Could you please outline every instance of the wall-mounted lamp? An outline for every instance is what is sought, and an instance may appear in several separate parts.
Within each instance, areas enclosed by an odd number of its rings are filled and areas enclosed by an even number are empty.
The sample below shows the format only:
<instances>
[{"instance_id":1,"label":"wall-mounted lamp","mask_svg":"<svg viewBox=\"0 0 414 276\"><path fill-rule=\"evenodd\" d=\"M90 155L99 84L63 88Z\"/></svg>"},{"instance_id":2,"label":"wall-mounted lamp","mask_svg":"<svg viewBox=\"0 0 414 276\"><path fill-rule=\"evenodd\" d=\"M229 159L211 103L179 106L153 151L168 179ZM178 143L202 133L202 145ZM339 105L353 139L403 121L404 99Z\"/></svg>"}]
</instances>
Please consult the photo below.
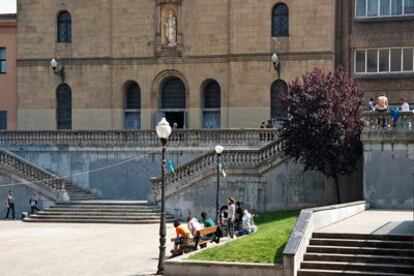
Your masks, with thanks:
<instances>
[{"instance_id":1,"label":"wall-mounted lamp","mask_svg":"<svg viewBox=\"0 0 414 276\"><path fill-rule=\"evenodd\" d=\"M50 66L53 70L54 74L60 76L60 77L62 81L63 83L64 81L64 67L62 66L59 67L61 68L58 68L59 66L58 62L53 58L50 62Z\"/></svg>"},{"instance_id":2,"label":"wall-mounted lamp","mask_svg":"<svg viewBox=\"0 0 414 276\"><path fill-rule=\"evenodd\" d=\"M271 59L274 67L274 68L278 73L279 78L280 76L280 63L278 55L275 53L274 52Z\"/></svg>"}]
</instances>

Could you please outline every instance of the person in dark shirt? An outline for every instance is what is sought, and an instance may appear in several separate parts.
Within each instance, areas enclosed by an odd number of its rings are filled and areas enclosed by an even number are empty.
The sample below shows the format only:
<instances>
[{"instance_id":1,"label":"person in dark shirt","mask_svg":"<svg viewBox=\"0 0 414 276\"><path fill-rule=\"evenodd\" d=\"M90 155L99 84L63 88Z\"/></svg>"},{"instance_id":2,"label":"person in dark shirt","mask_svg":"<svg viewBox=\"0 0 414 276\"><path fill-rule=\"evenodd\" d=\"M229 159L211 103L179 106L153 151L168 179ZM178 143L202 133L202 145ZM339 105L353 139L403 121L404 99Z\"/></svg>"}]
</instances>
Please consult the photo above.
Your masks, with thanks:
<instances>
[{"instance_id":1,"label":"person in dark shirt","mask_svg":"<svg viewBox=\"0 0 414 276\"><path fill-rule=\"evenodd\" d=\"M37 194L32 194L34 195L30 198L29 202L31 210L31 214L33 214L38 211L39 211L39 208L37 207L38 201L36 195Z\"/></svg>"},{"instance_id":2,"label":"person in dark shirt","mask_svg":"<svg viewBox=\"0 0 414 276\"><path fill-rule=\"evenodd\" d=\"M235 226L236 230L240 230L242 228L242 224L243 210L241 207L241 204L238 200L236 203Z\"/></svg>"},{"instance_id":3,"label":"person in dark shirt","mask_svg":"<svg viewBox=\"0 0 414 276\"><path fill-rule=\"evenodd\" d=\"M5 219L7 220L9 216L10 210L12 211L12 215L13 221L15 218L15 206L13 194L12 190L9 190L9 191L6 198L6 202L7 210Z\"/></svg>"}]
</instances>

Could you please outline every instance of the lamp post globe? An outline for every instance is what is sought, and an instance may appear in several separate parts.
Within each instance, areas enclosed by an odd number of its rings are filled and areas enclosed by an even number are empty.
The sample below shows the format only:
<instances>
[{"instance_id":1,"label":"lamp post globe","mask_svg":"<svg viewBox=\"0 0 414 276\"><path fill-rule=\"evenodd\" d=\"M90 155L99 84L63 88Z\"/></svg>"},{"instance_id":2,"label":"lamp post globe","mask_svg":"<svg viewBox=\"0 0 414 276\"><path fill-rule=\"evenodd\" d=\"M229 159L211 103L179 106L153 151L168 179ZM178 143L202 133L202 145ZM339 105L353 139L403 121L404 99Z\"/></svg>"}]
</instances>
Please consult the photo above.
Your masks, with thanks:
<instances>
[{"instance_id":1,"label":"lamp post globe","mask_svg":"<svg viewBox=\"0 0 414 276\"><path fill-rule=\"evenodd\" d=\"M161 209L160 222L159 237L160 235L159 242L160 242L159 249L159 254L158 267L157 274L164 274L164 264L166 245L166 222L165 199L165 173L166 159L165 161L166 144L168 139L171 134L172 128L164 116L156 127L156 132L158 137L159 137L162 144L161 165Z\"/></svg>"},{"instance_id":2,"label":"lamp post globe","mask_svg":"<svg viewBox=\"0 0 414 276\"><path fill-rule=\"evenodd\" d=\"M159 138L162 139L168 139L171 134L171 133L172 130L170 125L164 116L159 122L156 127L156 132Z\"/></svg>"},{"instance_id":3,"label":"lamp post globe","mask_svg":"<svg viewBox=\"0 0 414 276\"><path fill-rule=\"evenodd\" d=\"M279 58L276 53L273 53L272 58L271 57L272 62L276 69L276 65L277 66L279 62Z\"/></svg>"},{"instance_id":4,"label":"lamp post globe","mask_svg":"<svg viewBox=\"0 0 414 276\"><path fill-rule=\"evenodd\" d=\"M215 148L215 150L217 154L221 154L222 153L224 149L223 146L219 145L218 144Z\"/></svg>"},{"instance_id":5,"label":"lamp post globe","mask_svg":"<svg viewBox=\"0 0 414 276\"><path fill-rule=\"evenodd\" d=\"M53 70L55 70L56 69L58 65L57 61L53 58L50 62L50 65Z\"/></svg>"}]
</instances>

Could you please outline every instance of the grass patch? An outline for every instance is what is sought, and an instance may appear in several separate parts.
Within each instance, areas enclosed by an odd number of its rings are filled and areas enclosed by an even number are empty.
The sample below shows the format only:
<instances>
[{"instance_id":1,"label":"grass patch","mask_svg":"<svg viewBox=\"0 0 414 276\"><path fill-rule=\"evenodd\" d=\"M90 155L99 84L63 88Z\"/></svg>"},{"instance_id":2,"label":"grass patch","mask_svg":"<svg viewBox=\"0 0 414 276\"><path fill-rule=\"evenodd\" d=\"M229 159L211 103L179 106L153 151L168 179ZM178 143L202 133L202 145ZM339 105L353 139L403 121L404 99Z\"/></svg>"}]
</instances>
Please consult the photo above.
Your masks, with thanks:
<instances>
[{"instance_id":1,"label":"grass patch","mask_svg":"<svg viewBox=\"0 0 414 276\"><path fill-rule=\"evenodd\" d=\"M286 212L276 212L259 214L255 216L255 224L260 228L256 232L248 236L230 243L205 250L189 257L190 260L220 261L239 262L264 263L277 263L282 255L285 246L299 214L299 211L290 211Z\"/></svg>"}]
</instances>

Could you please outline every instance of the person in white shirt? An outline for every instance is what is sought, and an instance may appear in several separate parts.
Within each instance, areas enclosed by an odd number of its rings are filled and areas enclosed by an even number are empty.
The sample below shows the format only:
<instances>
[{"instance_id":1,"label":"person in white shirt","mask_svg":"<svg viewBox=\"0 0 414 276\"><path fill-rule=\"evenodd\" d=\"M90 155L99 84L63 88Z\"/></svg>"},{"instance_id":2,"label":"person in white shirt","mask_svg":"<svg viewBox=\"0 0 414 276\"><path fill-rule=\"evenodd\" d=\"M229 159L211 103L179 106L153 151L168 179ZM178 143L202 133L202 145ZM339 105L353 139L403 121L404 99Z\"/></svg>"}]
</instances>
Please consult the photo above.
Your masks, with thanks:
<instances>
[{"instance_id":1,"label":"person in white shirt","mask_svg":"<svg viewBox=\"0 0 414 276\"><path fill-rule=\"evenodd\" d=\"M190 214L187 218L187 226L191 233L194 238L195 242L195 247L197 248L200 238L200 232L199 232L203 227L201 223L199 223L198 219L194 217L191 215Z\"/></svg>"},{"instance_id":2,"label":"person in white shirt","mask_svg":"<svg viewBox=\"0 0 414 276\"><path fill-rule=\"evenodd\" d=\"M238 232L238 236L248 235L249 234L255 231L256 231L256 227L254 224L252 215L247 211L249 210L244 210L244 213L242 219L242 224L243 228L242 230Z\"/></svg>"},{"instance_id":3,"label":"person in white shirt","mask_svg":"<svg viewBox=\"0 0 414 276\"><path fill-rule=\"evenodd\" d=\"M410 107L408 103L406 102L404 98L400 98L401 104L401 112L408 112L410 111Z\"/></svg>"}]
</instances>

